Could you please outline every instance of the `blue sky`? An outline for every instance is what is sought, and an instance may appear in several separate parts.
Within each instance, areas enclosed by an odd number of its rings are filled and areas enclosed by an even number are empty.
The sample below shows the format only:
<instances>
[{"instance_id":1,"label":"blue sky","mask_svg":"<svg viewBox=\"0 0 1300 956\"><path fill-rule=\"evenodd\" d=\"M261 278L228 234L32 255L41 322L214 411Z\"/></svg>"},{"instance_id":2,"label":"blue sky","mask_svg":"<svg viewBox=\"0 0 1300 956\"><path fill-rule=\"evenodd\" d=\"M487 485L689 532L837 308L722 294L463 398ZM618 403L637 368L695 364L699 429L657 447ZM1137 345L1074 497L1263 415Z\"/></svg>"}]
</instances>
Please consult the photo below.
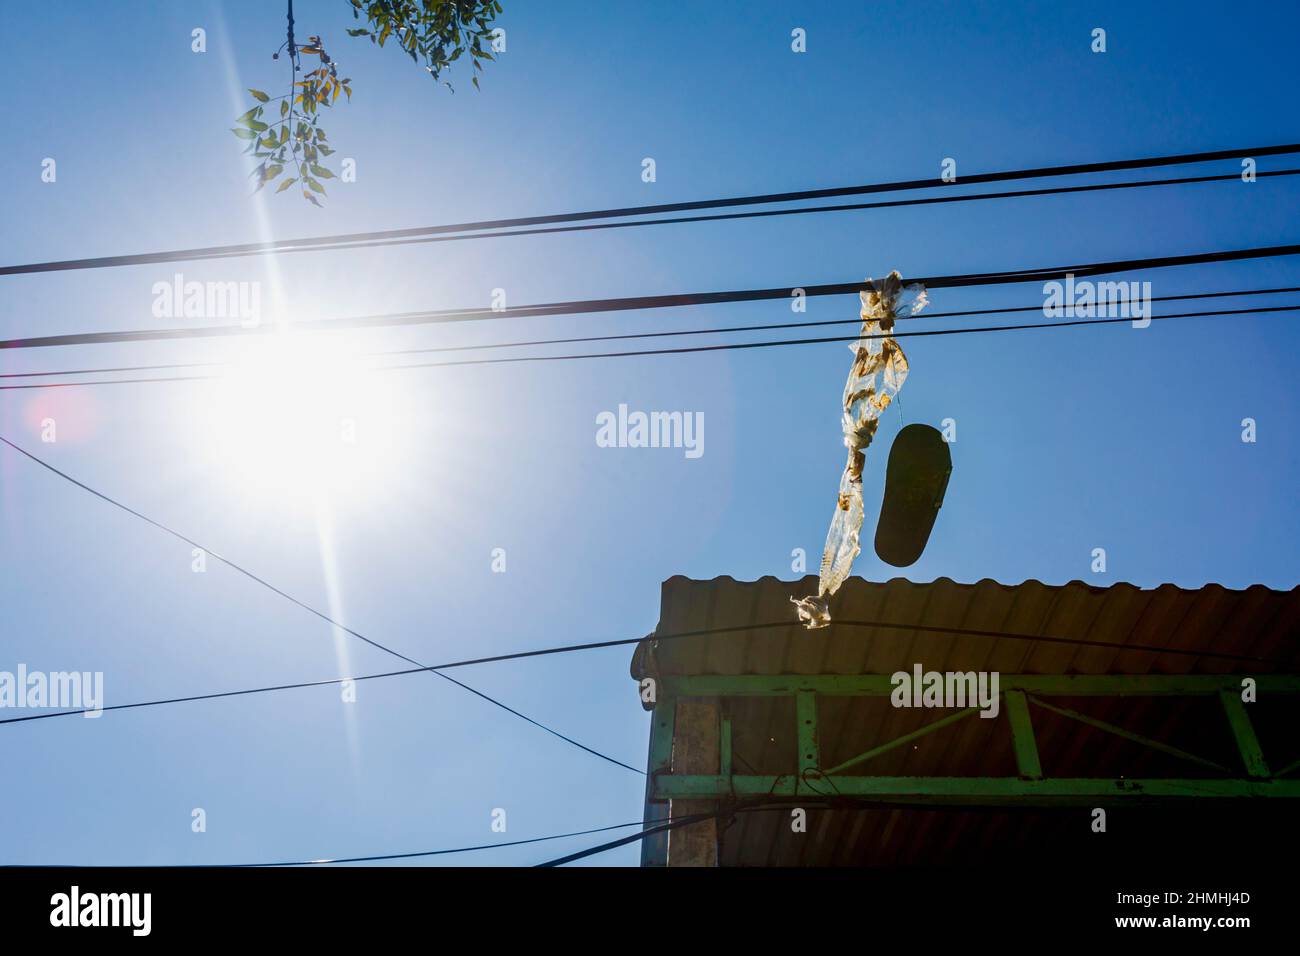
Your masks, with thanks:
<instances>
[{"instance_id":1,"label":"blue sky","mask_svg":"<svg viewBox=\"0 0 1300 956\"><path fill-rule=\"evenodd\" d=\"M2 131L0 262L13 263L922 177L954 157L959 174L1295 141L1294 5L1246 14L1227 4L627 4L506 2L507 49L473 93L462 73L453 96L398 53L349 38L346 0L299 0L298 34L322 34L356 90L326 125L338 158L356 159L357 182L332 185L324 211L289 195L249 197L248 162L228 130L254 88L282 86L284 12L271 2L6 7L0 57L13 110ZM794 547L816 567L843 459L837 411L849 353L839 344L664 358L412 371L386 380L378 409L387 440L373 479L331 494L325 522L313 496L251 482L208 430L230 396L208 382L0 393L1 434L404 653L430 661L645 634L656 625L660 581L674 574L790 577ZM907 578L1288 587L1296 585L1296 320L1283 316L905 340L913 372L867 460L866 513L878 509L884 453L900 423L957 420L953 482L927 551ZM431 676L417 675L362 685L352 705L328 688L2 727L7 771L0 792L0 863L218 863L398 852L536 836L639 819L643 778L584 754ZM851 281L880 274L940 275L1296 242L1297 183L1282 179L892 210L9 277L0 281L3 336L154 326L152 285L181 271L187 279L262 281L300 318L485 305L495 287L514 305L562 299ZM393 669L394 662L216 563L195 575L189 548L3 450L0 466L0 669L103 671L108 703ZM643 765L648 725L620 649L474 668L456 676L624 762ZM333 338L361 350L856 316L855 299L814 299L803 317L781 302L391 330ZM3 372L227 359L236 344L202 341L3 352ZM704 413L705 453L596 447L596 415L619 407ZM1300 284L1300 263L1281 259L1148 272L1154 296ZM933 311L1039 304L1042 289L1030 284L932 293ZM600 840L592 837L432 861L524 865ZM897 574L867 550L854 570L875 581ZM1107 53L1089 51L1093 27L1107 29ZM1257 419L1258 442L1240 441L1242 418ZM1107 549L1107 574L1089 571L1095 547ZM593 861L634 865L635 847ZM207 30L207 53L190 51L193 28ZM807 30L807 53L790 51L793 28ZM507 810L507 834L489 831L496 807ZM207 811L207 833L190 832L194 807ZM41 182L43 158L57 159L57 182ZM642 158L656 159L657 182L641 182ZM41 442L43 419L58 421L58 441ZM492 573L492 549L506 549L507 572Z\"/></svg>"}]
</instances>

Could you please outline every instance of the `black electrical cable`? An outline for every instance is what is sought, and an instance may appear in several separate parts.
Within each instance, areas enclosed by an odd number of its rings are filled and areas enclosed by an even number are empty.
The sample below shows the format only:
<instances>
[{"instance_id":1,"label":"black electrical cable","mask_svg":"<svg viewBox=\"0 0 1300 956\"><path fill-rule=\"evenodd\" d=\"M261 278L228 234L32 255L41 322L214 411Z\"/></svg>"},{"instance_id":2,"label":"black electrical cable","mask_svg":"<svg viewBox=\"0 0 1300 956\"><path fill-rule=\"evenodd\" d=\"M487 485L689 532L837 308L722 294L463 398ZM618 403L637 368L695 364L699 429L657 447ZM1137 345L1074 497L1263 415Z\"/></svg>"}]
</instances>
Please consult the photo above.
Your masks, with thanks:
<instances>
[{"instance_id":1,"label":"black electrical cable","mask_svg":"<svg viewBox=\"0 0 1300 956\"><path fill-rule=\"evenodd\" d=\"M721 812L708 812L679 817L645 829L635 834L534 865L538 868L557 867L583 858L601 853L631 843L640 841L651 835L676 829L685 826L721 817Z\"/></svg>"},{"instance_id":2,"label":"black electrical cable","mask_svg":"<svg viewBox=\"0 0 1300 956\"><path fill-rule=\"evenodd\" d=\"M112 332L72 333L0 340L0 349L12 349L214 337L218 336L266 334L285 327L296 330L318 331L546 316L563 316L791 298L797 289L806 297L857 294L865 289L864 281L760 289L652 295L559 302L506 308L498 310L470 308L389 313L296 322L283 326L246 327L234 325ZM999 272L908 278L904 281L922 283L927 289L954 288L1086 277L1147 269L1229 262L1300 254L1300 243L1176 256L1153 257Z\"/></svg>"},{"instance_id":3,"label":"black electrical cable","mask_svg":"<svg viewBox=\"0 0 1300 956\"><path fill-rule=\"evenodd\" d=\"M235 868L293 867L330 864L386 861L472 852L533 844L567 838L588 835L636 826L642 826L642 820L627 823L526 839L446 849L323 859L226 865Z\"/></svg>"},{"instance_id":4,"label":"black electrical cable","mask_svg":"<svg viewBox=\"0 0 1300 956\"><path fill-rule=\"evenodd\" d=\"M638 774L645 774L642 770L598 751L512 708L500 701L417 660L365 636L314 607L296 598L240 565L166 525L124 504L69 475L1 435L1 442L50 472L96 497L203 552L265 588L342 631L383 652L436 675L579 749Z\"/></svg>"},{"instance_id":5,"label":"black electrical cable","mask_svg":"<svg viewBox=\"0 0 1300 956\"><path fill-rule=\"evenodd\" d=\"M294 867L395 860L456 854L535 844L635 827L645 826L643 819L624 823L524 839L443 849L358 856L270 862L226 864L187 864L164 868L186 869ZM765 812L786 812L787 807L746 806L676 818L665 825L644 830L623 843L648 836L665 829L670 829L710 819L744 813ZM63 868L79 868L81 864L0 864L0 869ZM602 847L589 849L571 857L565 858L563 862L611 849L620 844L610 844ZM813 804L804 809L831 809ZM540 865L558 865L560 861Z\"/></svg>"},{"instance_id":6,"label":"black electrical cable","mask_svg":"<svg viewBox=\"0 0 1300 956\"><path fill-rule=\"evenodd\" d=\"M923 337L1082 327L1134 322L1133 316L995 326L966 327L884 333L877 335L836 336L627 351L549 355L531 355L501 358L469 359L380 366L373 371L387 372L416 369L618 358L687 354L833 343L851 343L867 339ZM104 385L150 384L217 380L224 376L218 374L203 374L39 383L16 385L0 385L0 391L86 387ZM1290 312L1300 310L1300 305L1279 305L1264 307L1165 314L1147 317L1152 321Z\"/></svg>"},{"instance_id":7,"label":"black electrical cable","mask_svg":"<svg viewBox=\"0 0 1300 956\"><path fill-rule=\"evenodd\" d=\"M738 815L769 812L788 813L792 807L787 805L775 806L752 805L723 807L716 810L677 817L627 837L605 843L535 865L538 868L556 867L628 844L642 840L651 835L710 820L725 820ZM800 805L805 809L833 809L833 805L805 804ZM861 809L860 805L852 808Z\"/></svg>"},{"instance_id":8,"label":"black electrical cable","mask_svg":"<svg viewBox=\"0 0 1300 956\"><path fill-rule=\"evenodd\" d=\"M531 226L610 219L717 208L799 202L844 196L973 185L997 182L1189 164L1239 158L1300 153L1300 144L1279 145L1192 153L1127 160L998 171L966 176L951 184L935 178L671 203L646 205L537 216L467 222L403 229L363 232L267 242L204 247L151 253L49 261L0 267L0 276L20 274L123 266L208 258L277 253L307 248L317 250L342 247L346 244L388 245L394 240L413 239L453 233L471 233Z\"/></svg>"},{"instance_id":9,"label":"black electrical cable","mask_svg":"<svg viewBox=\"0 0 1300 956\"><path fill-rule=\"evenodd\" d=\"M343 863L371 862L463 853L539 843L645 825L643 820L632 822L514 841L437 850L296 861L226 865L235 868L289 867ZM735 808L729 811L697 814L689 818L681 817L669 822L681 827L688 822L697 822L734 813L785 811L786 807L767 807L755 806ZM654 834L659 828L646 829L626 840L597 849L589 849L567 858L563 862L589 855ZM540 866L559 865L560 860ZM804 809L824 809L817 806L811 806Z\"/></svg>"},{"instance_id":10,"label":"black electrical cable","mask_svg":"<svg viewBox=\"0 0 1300 956\"><path fill-rule=\"evenodd\" d=\"M304 688L338 685L349 682L358 682L421 673L432 668L416 667L402 670L347 677L275 685L222 692L209 693L131 703L102 706L99 711L107 712L198 701L210 700ZM80 715L92 711L80 710L52 711L0 719L0 724L18 723L57 717Z\"/></svg>"},{"instance_id":11,"label":"black electrical cable","mask_svg":"<svg viewBox=\"0 0 1300 956\"><path fill-rule=\"evenodd\" d=\"M101 710L105 712L217 699L403 676L430 670L438 672L457 668L563 654L636 645L644 641L664 642L750 631L796 628L800 626L796 620L787 620L705 628L690 631L558 646L454 661L429 666L354 676L333 678L104 706ZM901 631L1023 641L1107 649L1119 652L1133 651L1283 667L1292 667L1292 662L1251 655L1130 643L1121 645L1087 639L892 621L852 620L833 620L830 627ZM0 719L0 725L87 714L87 709L46 712Z\"/></svg>"},{"instance_id":12,"label":"black electrical cable","mask_svg":"<svg viewBox=\"0 0 1300 956\"><path fill-rule=\"evenodd\" d=\"M839 204L747 212L675 217L497 231L445 236L427 236L416 238L279 249L274 253L329 251L401 246L437 242L456 242L465 240L559 234L662 225L741 220L822 213L879 209L1057 195L1123 189L1233 181L1241 182L1239 173L1216 176L1186 177L1158 180L1112 182L1079 186L993 192L863 203ZM1300 175L1300 168L1257 173L1260 178ZM249 252L205 256L199 261L244 256Z\"/></svg>"},{"instance_id":13,"label":"black electrical cable","mask_svg":"<svg viewBox=\"0 0 1300 956\"><path fill-rule=\"evenodd\" d=\"M447 353L597 342L715 334L860 324L861 318L855 318L677 330L645 332L505 342L494 342L471 345L427 347L389 350L361 353L360 358L374 358L414 354ZM65 375L118 374L129 372L175 370L234 365L233 360L90 368L35 372L0 373L0 379L53 377ZM1150 297L1153 302L1263 295L1300 292L1300 286L1201 293ZM1044 311L1042 305L1017 307L1005 307L929 313L919 316L924 319L934 319ZM1122 307L1132 304L1130 300L1121 300L1114 305Z\"/></svg>"},{"instance_id":14,"label":"black electrical cable","mask_svg":"<svg viewBox=\"0 0 1300 956\"><path fill-rule=\"evenodd\" d=\"M287 861L231 864L190 864L167 868L191 869L226 868L257 868L290 867L383 861L458 854L526 845L600 833L643 825L643 821L639 821L525 839L434 850L360 856ZM80 868L81 864L36 864L42 868ZM0 869L28 869L34 866L16 864L0 864Z\"/></svg>"},{"instance_id":15,"label":"black electrical cable","mask_svg":"<svg viewBox=\"0 0 1300 956\"><path fill-rule=\"evenodd\" d=\"M186 259L201 261L296 252L334 251L373 248L389 248L414 244L571 233L661 225L740 220L847 211L853 211L1071 194L1110 190L1235 181L1241 182L1240 174L1189 177L1155 180L1128 181L1026 190L1017 190L848 204L836 204L771 210L647 219L614 222L604 221L576 225L513 229L452 235L430 235L414 238L332 244L319 246L299 246L251 252L215 253ZM1256 173L1259 178L1283 177L1300 174L1300 168Z\"/></svg>"}]
</instances>

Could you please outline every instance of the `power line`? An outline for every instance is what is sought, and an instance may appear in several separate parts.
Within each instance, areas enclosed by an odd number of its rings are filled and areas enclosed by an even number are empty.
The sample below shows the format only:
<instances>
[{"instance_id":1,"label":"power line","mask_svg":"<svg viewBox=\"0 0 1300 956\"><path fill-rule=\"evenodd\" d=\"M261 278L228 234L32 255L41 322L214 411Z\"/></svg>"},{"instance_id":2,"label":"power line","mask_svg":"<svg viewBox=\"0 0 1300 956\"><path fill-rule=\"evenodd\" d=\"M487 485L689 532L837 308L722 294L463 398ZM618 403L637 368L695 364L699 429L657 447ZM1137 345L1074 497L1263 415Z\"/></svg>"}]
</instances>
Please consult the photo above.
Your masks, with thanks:
<instances>
[{"instance_id":1,"label":"power line","mask_svg":"<svg viewBox=\"0 0 1300 956\"><path fill-rule=\"evenodd\" d=\"M657 825L649 827L635 834L541 863L535 865L538 869L556 867L624 845L642 840L651 835L676 829L684 826L721 817L721 811L716 811L679 817Z\"/></svg>"},{"instance_id":2,"label":"power line","mask_svg":"<svg viewBox=\"0 0 1300 956\"><path fill-rule=\"evenodd\" d=\"M99 709L105 712L210 700L381 679L420 673L426 670L441 671L472 666L635 645L644 641L665 642L754 631L792 629L800 626L796 620L789 619L699 629L682 632L556 646L460 660L393 671L184 696L105 706ZM847 619L833 621L828 627L939 634L969 638L999 639L1161 654L1288 667L1292 662L1264 657L1203 649L1190 649L1130 643L1121 645L1088 639L893 621ZM82 709L40 713L0 719L0 725L80 715L91 711Z\"/></svg>"},{"instance_id":3,"label":"power line","mask_svg":"<svg viewBox=\"0 0 1300 956\"><path fill-rule=\"evenodd\" d=\"M391 230L363 232L256 243L202 247L150 253L60 260L0 267L0 276L7 275L113 267L197 259L279 253L284 251L329 249L358 244L389 244L396 241L459 233L481 233L487 231L720 208L800 202L845 196L958 186L1198 163L1231 159L1300 153L1300 144L1280 145L1191 153L1125 160L998 171L967 176L954 183L931 178L703 200L635 206L526 217L476 221Z\"/></svg>"},{"instance_id":4,"label":"power line","mask_svg":"<svg viewBox=\"0 0 1300 956\"><path fill-rule=\"evenodd\" d=\"M209 693L123 704L103 706L100 710L106 712L218 699L306 688L338 685L350 682L358 682L419 673L437 668L414 667L408 669L348 677L282 684L222 692ZM80 715L93 711L83 709L79 710L53 711L0 719L0 724L17 723L59 717Z\"/></svg>"},{"instance_id":5,"label":"power line","mask_svg":"<svg viewBox=\"0 0 1300 956\"><path fill-rule=\"evenodd\" d=\"M528 839L456 848L337 858L265 863L237 864L229 865L238 868L289 867L328 864L383 861L453 854L533 844L633 827L645 826L643 820ZM591 848L539 865L543 867L556 866L640 840L659 832L714 818L735 814L760 812L785 811L785 807L749 806L676 818L663 824L647 828L627 838ZM813 804L805 809L825 809Z\"/></svg>"},{"instance_id":6,"label":"power line","mask_svg":"<svg viewBox=\"0 0 1300 956\"><path fill-rule=\"evenodd\" d=\"M639 821L526 839L455 848L350 857L262 863L236 864L227 865L238 868L292 867L329 864L386 861L472 852L532 844L604 832L642 825L643 821Z\"/></svg>"},{"instance_id":7,"label":"power line","mask_svg":"<svg viewBox=\"0 0 1300 956\"><path fill-rule=\"evenodd\" d=\"M435 674L441 678L570 744L597 757L635 773L644 774L641 770L598 751L510 707L504 703L474 688L362 634L314 607L296 598L240 565L166 525L136 510L69 475L1 435L1 442L52 473L96 497L203 552L258 584L338 629L387 654Z\"/></svg>"},{"instance_id":8,"label":"power line","mask_svg":"<svg viewBox=\"0 0 1300 956\"><path fill-rule=\"evenodd\" d=\"M631 822L525 839L452 848L362 856L271 862L224 864L205 864L183 865L176 868L254 868L287 867L382 861L457 854L526 845L600 833L644 825L642 820ZM40 867L74 867L80 864L36 864ZM27 869L26 865L0 864L0 868Z\"/></svg>"},{"instance_id":9,"label":"power line","mask_svg":"<svg viewBox=\"0 0 1300 956\"><path fill-rule=\"evenodd\" d=\"M450 848L358 856L285 861L226 864L190 864L174 867L179 869L295 867L350 863L386 861L466 853L535 844L635 827L644 827L644 820L630 822L517 840ZM710 812L675 818L664 824L648 828L630 838L583 851L539 866L551 866L598 853L661 831L732 814L783 811L787 808L756 805L732 808L728 811ZM33 866L19 864L0 864L0 869L27 869ZM55 868L76 867L80 864L38 864L34 866ZM820 805L810 804L805 809L829 809Z\"/></svg>"},{"instance_id":10,"label":"power line","mask_svg":"<svg viewBox=\"0 0 1300 956\"><path fill-rule=\"evenodd\" d=\"M327 251L401 246L437 242L454 242L478 239L547 235L662 225L725 221L930 205L1045 196L1122 189L1233 181L1241 182L1240 174L1214 176L1184 177L1160 180L1127 181L1079 186L993 192L863 203L839 204L747 212L661 218L614 222L600 222L577 225L505 230L446 236L427 236L415 238L280 249L276 253ZM1300 168L1256 173L1258 178L1300 175ZM235 257L248 254L229 254L202 257L206 260Z\"/></svg>"},{"instance_id":11,"label":"power line","mask_svg":"<svg viewBox=\"0 0 1300 956\"><path fill-rule=\"evenodd\" d=\"M812 214L869 210L1046 196L1126 189L1220 182L1241 182L1240 173L1221 175L1128 181L1022 190L1015 190L847 204L836 204L733 213L655 218L613 222L601 221L576 225L510 229L448 235L428 235L412 238L288 247L251 252L214 253L197 257L185 257L185 260L208 261L257 255L396 247L417 244L586 232L647 226L742 220ZM1257 179L1299 175L1300 169L1257 172Z\"/></svg>"},{"instance_id":12,"label":"power line","mask_svg":"<svg viewBox=\"0 0 1300 956\"><path fill-rule=\"evenodd\" d=\"M470 308L400 312L295 322L284 325L248 328L232 325L131 331L76 333L0 340L0 350L29 348L266 334L282 328L306 331L338 330L548 316L564 316L792 298L797 289L807 298L858 293L865 289L864 281L757 289L652 295L557 302L499 309ZM1149 269L1300 255L1300 243L1199 253L983 273L907 278L908 282L920 282L929 289L966 287L1064 279L1071 275L1080 278Z\"/></svg>"},{"instance_id":13,"label":"power line","mask_svg":"<svg viewBox=\"0 0 1300 956\"><path fill-rule=\"evenodd\" d=\"M768 812L788 813L791 809L789 805L779 806L752 805L741 807L724 807L717 810L677 817L627 837L611 841L535 865L539 868L556 867L628 844L642 840L649 836L705 821L728 819L735 815ZM801 803L803 809L832 809L827 805ZM863 806L859 804L851 809L862 810Z\"/></svg>"},{"instance_id":14,"label":"power line","mask_svg":"<svg viewBox=\"0 0 1300 956\"><path fill-rule=\"evenodd\" d=\"M855 318L661 331L486 343L467 345L398 349L361 353L361 358L375 358L402 355L475 351L555 345L774 330L860 324L861 318ZM119 374L129 372L175 370L235 365L230 359L206 362L174 363L59 370L53 371L0 373L0 378L31 378L94 374ZM1150 297L1150 301L1174 301L1300 292L1300 286L1213 292ZM1044 311L1042 305L1007 307L928 313L919 318L933 319ZM1117 306L1130 306L1134 300L1125 299L1115 302Z\"/></svg>"},{"instance_id":15,"label":"power line","mask_svg":"<svg viewBox=\"0 0 1300 956\"><path fill-rule=\"evenodd\" d=\"M834 343L851 343L868 339L924 337L1083 327L1133 322L1135 317L1116 317L1007 325L881 333L877 335L837 336L611 352L538 355L410 363L377 367L374 371L387 372L413 369L548 362L672 355ZM217 374L203 374L41 383L0 386L0 391L84 387L104 385L151 384L218 380L224 376ZM1300 304L1263 307L1178 313L1149 317L1151 321L1300 311Z\"/></svg>"}]
</instances>

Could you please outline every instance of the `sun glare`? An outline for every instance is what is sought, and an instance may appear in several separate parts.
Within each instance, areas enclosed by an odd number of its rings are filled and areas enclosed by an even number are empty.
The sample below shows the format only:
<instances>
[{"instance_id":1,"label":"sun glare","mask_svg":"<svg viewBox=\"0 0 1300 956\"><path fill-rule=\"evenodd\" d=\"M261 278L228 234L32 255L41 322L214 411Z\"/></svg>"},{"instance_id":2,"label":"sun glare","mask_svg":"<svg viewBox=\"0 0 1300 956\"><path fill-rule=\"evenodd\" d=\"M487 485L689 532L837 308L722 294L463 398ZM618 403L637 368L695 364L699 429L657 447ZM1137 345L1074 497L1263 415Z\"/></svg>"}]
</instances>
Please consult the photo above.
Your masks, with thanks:
<instances>
[{"instance_id":1,"label":"sun glare","mask_svg":"<svg viewBox=\"0 0 1300 956\"><path fill-rule=\"evenodd\" d=\"M203 437L224 473L249 491L313 496L322 493L368 494L378 487L393 466L392 399L389 377L374 370L327 335L276 333L252 338L241 356L218 383L205 411L208 426Z\"/></svg>"}]
</instances>

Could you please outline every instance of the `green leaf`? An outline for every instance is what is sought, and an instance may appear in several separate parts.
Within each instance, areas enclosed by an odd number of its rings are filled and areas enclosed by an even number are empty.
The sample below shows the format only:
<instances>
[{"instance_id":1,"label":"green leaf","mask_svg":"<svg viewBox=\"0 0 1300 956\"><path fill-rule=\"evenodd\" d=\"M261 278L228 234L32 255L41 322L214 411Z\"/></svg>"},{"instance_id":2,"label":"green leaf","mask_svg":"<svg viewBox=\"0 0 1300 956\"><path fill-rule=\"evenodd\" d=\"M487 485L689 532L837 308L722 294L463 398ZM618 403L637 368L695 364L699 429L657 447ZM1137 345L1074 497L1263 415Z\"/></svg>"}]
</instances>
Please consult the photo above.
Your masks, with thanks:
<instances>
[{"instance_id":1,"label":"green leaf","mask_svg":"<svg viewBox=\"0 0 1300 956\"><path fill-rule=\"evenodd\" d=\"M250 129L256 132L264 132L269 129L268 124L265 123L259 120L249 120L246 124Z\"/></svg>"},{"instance_id":2,"label":"green leaf","mask_svg":"<svg viewBox=\"0 0 1300 956\"><path fill-rule=\"evenodd\" d=\"M287 141L289 132L287 123L281 126L281 129L278 144L283 146Z\"/></svg>"},{"instance_id":3,"label":"green leaf","mask_svg":"<svg viewBox=\"0 0 1300 956\"><path fill-rule=\"evenodd\" d=\"M334 178L334 175L328 168L322 167L313 163L314 164L309 164L312 172L315 175L322 178Z\"/></svg>"},{"instance_id":4,"label":"green leaf","mask_svg":"<svg viewBox=\"0 0 1300 956\"><path fill-rule=\"evenodd\" d=\"M281 101L280 108L280 114L282 118L288 113L289 108L289 104L287 99Z\"/></svg>"},{"instance_id":5,"label":"green leaf","mask_svg":"<svg viewBox=\"0 0 1300 956\"><path fill-rule=\"evenodd\" d=\"M250 88L249 91L258 101L264 103L269 100L269 96L265 92Z\"/></svg>"},{"instance_id":6,"label":"green leaf","mask_svg":"<svg viewBox=\"0 0 1300 956\"><path fill-rule=\"evenodd\" d=\"M282 192L289 188L297 181L297 177L291 177L281 182L275 193Z\"/></svg>"},{"instance_id":7,"label":"green leaf","mask_svg":"<svg viewBox=\"0 0 1300 956\"><path fill-rule=\"evenodd\" d=\"M335 150L329 147L319 143L316 147L318 151L326 156L332 155Z\"/></svg>"},{"instance_id":8,"label":"green leaf","mask_svg":"<svg viewBox=\"0 0 1300 956\"><path fill-rule=\"evenodd\" d=\"M310 176L304 176L303 178L308 186L314 191L318 193L325 194L326 190L320 183Z\"/></svg>"},{"instance_id":9,"label":"green leaf","mask_svg":"<svg viewBox=\"0 0 1300 956\"><path fill-rule=\"evenodd\" d=\"M254 107L237 118L236 122L246 125L250 125L254 121L254 117L260 113L262 107Z\"/></svg>"},{"instance_id":10,"label":"green leaf","mask_svg":"<svg viewBox=\"0 0 1300 956\"><path fill-rule=\"evenodd\" d=\"M257 134L250 130L246 129L232 128L231 132L235 134L238 137L245 140L257 140Z\"/></svg>"}]
</instances>

